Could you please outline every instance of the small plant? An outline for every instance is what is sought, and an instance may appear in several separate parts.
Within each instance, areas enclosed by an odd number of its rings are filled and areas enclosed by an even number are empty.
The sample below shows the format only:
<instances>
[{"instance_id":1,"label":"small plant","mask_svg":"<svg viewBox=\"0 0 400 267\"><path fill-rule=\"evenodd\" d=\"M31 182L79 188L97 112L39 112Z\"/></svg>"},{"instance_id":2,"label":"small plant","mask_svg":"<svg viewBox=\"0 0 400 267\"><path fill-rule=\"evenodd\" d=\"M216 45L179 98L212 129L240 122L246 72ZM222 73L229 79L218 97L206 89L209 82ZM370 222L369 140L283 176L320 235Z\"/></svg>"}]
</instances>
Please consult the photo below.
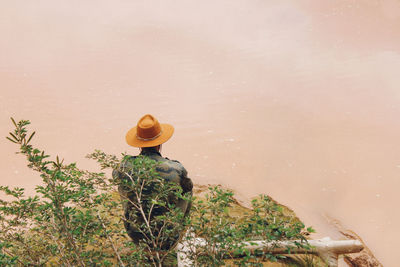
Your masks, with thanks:
<instances>
[{"instance_id":1,"label":"small plant","mask_svg":"<svg viewBox=\"0 0 400 267\"><path fill-rule=\"evenodd\" d=\"M313 230L312 228L304 229L304 225L295 217L285 214L282 207L268 197L269 196L262 195L252 201L252 209L246 214L239 218L232 216L232 205L237 205L232 192L215 185L214 187L209 187L204 199L195 199L194 205L195 209L192 218L190 226L191 235L187 235L185 239L190 249L189 258L195 262L200 266L221 266L226 264L226 259L230 259L237 266L261 266L264 261L276 261L280 259L285 259L285 256L273 254L270 252L259 249L251 251L245 247L244 241L248 241L263 240L268 241L297 240L301 241L295 243L297 247L310 248L305 238L305 234ZM196 237L202 237L204 242L199 243ZM290 254L291 247L286 247L286 253Z\"/></svg>"},{"instance_id":2,"label":"small plant","mask_svg":"<svg viewBox=\"0 0 400 267\"><path fill-rule=\"evenodd\" d=\"M17 123L12 119L15 129L7 139L19 145L19 153L26 156L28 163L28 167L40 173L43 182L35 188L36 195L28 197L24 196L24 188L11 189L7 186L1 186L0 190L14 200L10 201L0 200L0 241L3 245L1 252L19 265L30 265L61 264L66 266L111 265L116 262L121 266L125 265L121 255L121 250L117 248L117 244L124 243L122 238L123 232L119 222L115 218L119 217L119 203L115 201L112 194L113 184L101 173L90 172L77 168L76 164L65 164L57 156L55 161L49 160L49 156L43 151L33 147L30 143L35 133L28 136L26 127L30 121L22 120Z\"/></svg>"},{"instance_id":3,"label":"small plant","mask_svg":"<svg viewBox=\"0 0 400 267\"><path fill-rule=\"evenodd\" d=\"M205 200L196 200L193 206L194 208L192 219L190 225L192 234L185 237L185 241L189 243L191 251L190 258L195 262L201 266L219 266L224 265L224 259L233 257L232 252L240 239L241 238L237 235L241 233L235 229L233 221L229 214L229 210L230 204L234 202L233 193L218 187L210 187ZM204 245L195 243L196 239L195 237L202 237L205 241Z\"/></svg>"}]
</instances>

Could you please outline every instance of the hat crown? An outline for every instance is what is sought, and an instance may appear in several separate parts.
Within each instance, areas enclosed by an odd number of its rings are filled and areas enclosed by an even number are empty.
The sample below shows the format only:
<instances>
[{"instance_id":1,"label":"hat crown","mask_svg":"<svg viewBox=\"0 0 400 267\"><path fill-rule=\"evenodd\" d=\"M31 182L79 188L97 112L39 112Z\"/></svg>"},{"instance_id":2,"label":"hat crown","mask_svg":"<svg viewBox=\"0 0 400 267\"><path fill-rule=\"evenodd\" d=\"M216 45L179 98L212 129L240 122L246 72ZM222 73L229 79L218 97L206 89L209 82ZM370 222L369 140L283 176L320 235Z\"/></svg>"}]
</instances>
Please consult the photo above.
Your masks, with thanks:
<instances>
[{"instance_id":1,"label":"hat crown","mask_svg":"<svg viewBox=\"0 0 400 267\"><path fill-rule=\"evenodd\" d=\"M126 142L130 145L134 147L151 147L159 145L165 143L173 135L174 129L172 125L165 123L159 123L158 120L151 115L150 114L146 114L138 121L137 125L129 130L125 136Z\"/></svg>"},{"instance_id":2,"label":"hat crown","mask_svg":"<svg viewBox=\"0 0 400 267\"><path fill-rule=\"evenodd\" d=\"M153 115L147 114L146 114L138 121L137 126L137 138L140 139L149 139L149 140L153 139L157 137L161 134L161 126L157 119L152 116Z\"/></svg>"}]
</instances>

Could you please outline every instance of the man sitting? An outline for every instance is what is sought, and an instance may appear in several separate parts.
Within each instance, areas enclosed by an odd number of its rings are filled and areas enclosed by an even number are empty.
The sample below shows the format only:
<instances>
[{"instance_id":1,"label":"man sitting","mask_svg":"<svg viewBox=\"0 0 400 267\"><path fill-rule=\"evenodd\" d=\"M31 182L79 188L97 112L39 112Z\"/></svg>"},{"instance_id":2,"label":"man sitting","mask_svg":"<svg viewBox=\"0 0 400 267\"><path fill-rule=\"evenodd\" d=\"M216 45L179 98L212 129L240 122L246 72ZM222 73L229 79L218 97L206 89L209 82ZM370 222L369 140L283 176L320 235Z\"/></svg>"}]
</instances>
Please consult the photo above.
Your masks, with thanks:
<instances>
[{"instance_id":1,"label":"man sitting","mask_svg":"<svg viewBox=\"0 0 400 267\"><path fill-rule=\"evenodd\" d=\"M169 182L173 182L181 187L183 194L191 196L193 185L191 179L187 177L187 171L180 162L162 157L160 153L162 144L169 140L174 131L173 126L168 124L160 124L157 119L151 115L147 114L140 119L136 127L130 129L126 135L126 142L131 146L140 148L140 155L155 161L155 169L159 176ZM129 179L137 179L134 173L129 174L129 169L136 156L128 156L123 161L118 168L113 171L113 178L121 180L118 190L123 201L125 219L124 224L128 234L137 245L141 241L148 241L146 236L137 224L140 223L147 223L145 217L149 215L140 210L134 204L137 200L137 196L135 196L129 186ZM171 195L169 202L177 207L187 216L190 210L191 202L181 198L175 198ZM167 240L162 244L161 249L168 250L177 244L179 237L179 233L170 235ZM160 216L167 211L160 206L151 211L152 215ZM154 233L162 230L162 226L156 225L152 225ZM146 199L146 192L143 192L143 199ZM147 192L148 196L151 193Z\"/></svg>"}]
</instances>

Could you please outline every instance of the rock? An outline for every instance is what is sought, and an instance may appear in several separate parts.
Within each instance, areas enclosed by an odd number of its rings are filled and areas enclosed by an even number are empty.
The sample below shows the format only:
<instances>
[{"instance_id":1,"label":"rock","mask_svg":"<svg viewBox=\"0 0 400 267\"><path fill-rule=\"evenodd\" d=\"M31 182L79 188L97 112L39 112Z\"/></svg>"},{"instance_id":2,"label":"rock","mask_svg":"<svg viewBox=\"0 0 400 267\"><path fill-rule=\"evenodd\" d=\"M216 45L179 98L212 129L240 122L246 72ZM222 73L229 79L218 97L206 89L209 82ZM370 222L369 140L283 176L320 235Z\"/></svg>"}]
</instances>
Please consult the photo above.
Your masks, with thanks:
<instances>
[{"instance_id":1,"label":"rock","mask_svg":"<svg viewBox=\"0 0 400 267\"><path fill-rule=\"evenodd\" d=\"M326 216L326 217L330 224L334 226L346 239L350 239L359 240L363 244L364 248L361 252L357 253L350 254L346 254L344 258L345 262L351 267L384 267L373 254L363 241L360 236L357 235L354 231L347 229L342 225L340 221Z\"/></svg>"}]
</instances>

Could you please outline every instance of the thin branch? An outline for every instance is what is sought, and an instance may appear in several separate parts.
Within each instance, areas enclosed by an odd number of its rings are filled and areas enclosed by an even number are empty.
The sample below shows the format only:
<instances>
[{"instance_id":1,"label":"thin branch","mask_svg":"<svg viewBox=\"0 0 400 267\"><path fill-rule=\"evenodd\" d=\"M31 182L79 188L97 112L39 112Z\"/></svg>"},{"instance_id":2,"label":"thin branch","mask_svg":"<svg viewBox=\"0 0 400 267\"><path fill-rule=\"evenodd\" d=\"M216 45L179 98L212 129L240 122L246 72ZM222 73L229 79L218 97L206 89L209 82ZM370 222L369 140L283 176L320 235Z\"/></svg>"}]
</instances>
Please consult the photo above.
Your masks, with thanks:
<instances>
[{"instance_id":1,"label":"thin branch","mask_svg":"<svg viewBox=\"0 0 400 267\"><path fill-rule=\"evenodd\" d=\"M107 232L106 226L105 225L103 221L100 216L99 211L97 211L97 217L99 220L103 228L105 234L111 245L113 250L117 257L119 262L122 267L126 267L125 266L120 256L120 255L117 250L111 238Z\"/></svg>"}]
</instances>

